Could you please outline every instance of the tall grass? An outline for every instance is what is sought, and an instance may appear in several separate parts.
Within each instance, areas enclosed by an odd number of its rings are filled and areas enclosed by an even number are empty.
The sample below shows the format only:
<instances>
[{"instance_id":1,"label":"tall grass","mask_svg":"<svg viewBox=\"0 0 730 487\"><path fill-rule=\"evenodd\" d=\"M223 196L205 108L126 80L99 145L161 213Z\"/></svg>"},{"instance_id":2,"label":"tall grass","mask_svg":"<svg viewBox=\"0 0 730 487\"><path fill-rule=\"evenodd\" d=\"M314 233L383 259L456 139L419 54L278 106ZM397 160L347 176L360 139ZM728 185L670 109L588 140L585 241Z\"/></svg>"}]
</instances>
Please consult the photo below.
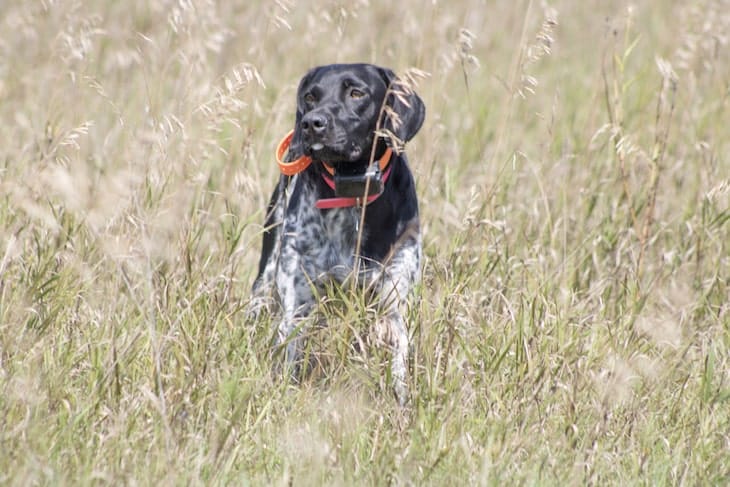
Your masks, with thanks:
<instances>
[{"instance_id":1,"label":"tall grass","mask_svg":"<svg viewBox=\"0 0 730 487\"><path fill-rule=\"evenodd\" d=\"M276 1L5 1L0 28L0 483L11 485L60 484L583 484L718 485L730 482L730 231L729 5L727 1L629 3L567 0L548 2ZM412 347L410 408L402 411L388 392L387 355L367 345L372 313L356 292L333 288L322 300L329 327L314 328L310 350L321 366L304 384L290 384L271 374L271 319L248 320L245 311L256 266L265 204L277 176L272 147L292 125L297 80L312 65L348 61L374 62L403 72L412 66L432 74L418 88L428 108L427 123L408 148L420 195L425 248L424 278L409 312Z\"/></svg>"}]
</instances>

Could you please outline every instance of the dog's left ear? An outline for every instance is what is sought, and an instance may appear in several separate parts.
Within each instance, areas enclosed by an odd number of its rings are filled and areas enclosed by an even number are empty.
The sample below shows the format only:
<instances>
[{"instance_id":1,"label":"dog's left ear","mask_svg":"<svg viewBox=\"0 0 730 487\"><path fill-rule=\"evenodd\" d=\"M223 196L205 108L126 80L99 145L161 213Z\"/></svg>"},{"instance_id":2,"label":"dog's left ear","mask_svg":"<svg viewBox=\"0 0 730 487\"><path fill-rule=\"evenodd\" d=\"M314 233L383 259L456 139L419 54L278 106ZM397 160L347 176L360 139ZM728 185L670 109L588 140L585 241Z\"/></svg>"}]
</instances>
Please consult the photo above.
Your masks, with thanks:
<instances>
[{"instance_id":1,"label":"dog's left ear","mask_svg":"<svg viewBox=\"0 0 730 487\"><path fill-rule=\"evenodd\" d=\"M395 141L390 140L388 144L398 150L401 146L413 138L420 129L425 119L425 107L421 99L407 83L399 79L391 69L379 68L380 73L383 78L388 89L388 95L386 101L386 109L383 127L386 131L391 133L399 140Z\"/></svg>"}]
</instances>

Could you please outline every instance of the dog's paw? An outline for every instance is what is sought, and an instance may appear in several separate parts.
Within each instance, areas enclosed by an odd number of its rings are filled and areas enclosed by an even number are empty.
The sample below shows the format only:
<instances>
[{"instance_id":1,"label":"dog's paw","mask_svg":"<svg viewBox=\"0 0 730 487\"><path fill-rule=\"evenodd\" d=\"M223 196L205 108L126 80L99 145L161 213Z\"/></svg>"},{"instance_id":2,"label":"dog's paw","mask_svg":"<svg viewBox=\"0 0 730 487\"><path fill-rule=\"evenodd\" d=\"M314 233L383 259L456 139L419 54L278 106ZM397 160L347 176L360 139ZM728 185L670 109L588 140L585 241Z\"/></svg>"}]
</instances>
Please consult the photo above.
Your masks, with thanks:
<instances>
[{"instance_id":1,"label":"dog's paw","mask_svg":"<svg viewBox=\"0 0 730 487\"><path fill-rule=\"evenodd\" d=\"M270 315L274 304L272 298L264 296L252 296L245 308L245 316L247 321L257 321L263 316Z\"/></svg>"}]
</instances>

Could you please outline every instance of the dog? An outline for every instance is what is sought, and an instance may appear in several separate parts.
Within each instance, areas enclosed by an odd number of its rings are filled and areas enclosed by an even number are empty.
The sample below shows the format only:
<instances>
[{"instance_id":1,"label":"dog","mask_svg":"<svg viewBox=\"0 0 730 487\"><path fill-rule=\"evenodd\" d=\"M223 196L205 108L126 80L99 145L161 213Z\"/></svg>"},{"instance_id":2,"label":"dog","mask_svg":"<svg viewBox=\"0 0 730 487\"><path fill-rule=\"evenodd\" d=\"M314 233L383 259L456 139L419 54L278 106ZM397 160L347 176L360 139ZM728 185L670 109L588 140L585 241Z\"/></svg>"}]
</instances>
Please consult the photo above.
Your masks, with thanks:
<instances>
[{"instance_id":1,"label":"dog","mask_svg":"<svg viewBox=\"0 0 730 487\"><path fill-rule=\"evenodd\" d=\"M402 148L420 130L425 118L425 108L421 98L389 69L369 64L332 64L311 69L299 82L294 129L277 148L277 158L282 174L268 205L258 274L253 285L252 306L254 310L274 307L281 315L275 333L275 343L284 354L285 363L294 376L300 373L303 350L302 327L316 306L318 291L329 283L346 284L349 278L368 289L380 311L375 331L381 342L390 346L393 388L398 402L404 406L408 397L407 375L409 340L403 313L412 290L420 278L421 240L417 195L413 176Z\"/></svg>"}]
</instances>

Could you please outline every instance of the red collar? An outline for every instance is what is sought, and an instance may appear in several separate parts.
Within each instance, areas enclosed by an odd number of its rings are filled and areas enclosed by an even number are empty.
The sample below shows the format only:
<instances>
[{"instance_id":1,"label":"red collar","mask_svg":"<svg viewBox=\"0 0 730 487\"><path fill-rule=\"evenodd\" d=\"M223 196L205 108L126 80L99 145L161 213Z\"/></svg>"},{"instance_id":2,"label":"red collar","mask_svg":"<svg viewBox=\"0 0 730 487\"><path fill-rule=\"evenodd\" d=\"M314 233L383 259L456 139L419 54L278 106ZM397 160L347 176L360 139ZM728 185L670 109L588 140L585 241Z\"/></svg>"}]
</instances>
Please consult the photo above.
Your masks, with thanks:
<instances>
[{"instance_id":1,"label":"red collar","mask_svg":"<svg viewBox=\"0 0 730 487\"><path fill-rule=\"evenodd\" d=\"M352 197L337 197L333 198L318 199L315 206L320 209L325 209L361 206L362 198ZM330 176L323 172L322 177L330 188L334 190L335 186L334 180ZM383 185L387 182L392 168L389 164L383 175ZM366 205L371 203L377 199L382 193L371 195L367 197ZM391 149L388 149L385 155L390 156Z\"/></svg>"},{"instance_id":2,"label":"red collar","mask_svg":"<svg viewBox=\"0 0 730 487\"><path fill-rule=\"evenodd\" d=\"M292 162L284 162L282 159L284 154L288 149L294 132L292 129L279 143L276 150L276 157L281 173L285 175L291 176L303 171L312 163L312 159L307 156L303 156ZM327 209L360 206L363 198L339 197L331 198L321 199L316 202L316 207L320 209ZM381 171L383 171L383 184L387 183L392 167L390 163L392 152L391 148L387 148L385 152L378 162ZM334 179L330 176L334 176L334 168L323 162L322 165L327 170L322 172L322 176L327 185L334 190L335 186ZM379 197L381 193L369 196L365 204L370 204Z\"/></svg>"}]
</instances>

